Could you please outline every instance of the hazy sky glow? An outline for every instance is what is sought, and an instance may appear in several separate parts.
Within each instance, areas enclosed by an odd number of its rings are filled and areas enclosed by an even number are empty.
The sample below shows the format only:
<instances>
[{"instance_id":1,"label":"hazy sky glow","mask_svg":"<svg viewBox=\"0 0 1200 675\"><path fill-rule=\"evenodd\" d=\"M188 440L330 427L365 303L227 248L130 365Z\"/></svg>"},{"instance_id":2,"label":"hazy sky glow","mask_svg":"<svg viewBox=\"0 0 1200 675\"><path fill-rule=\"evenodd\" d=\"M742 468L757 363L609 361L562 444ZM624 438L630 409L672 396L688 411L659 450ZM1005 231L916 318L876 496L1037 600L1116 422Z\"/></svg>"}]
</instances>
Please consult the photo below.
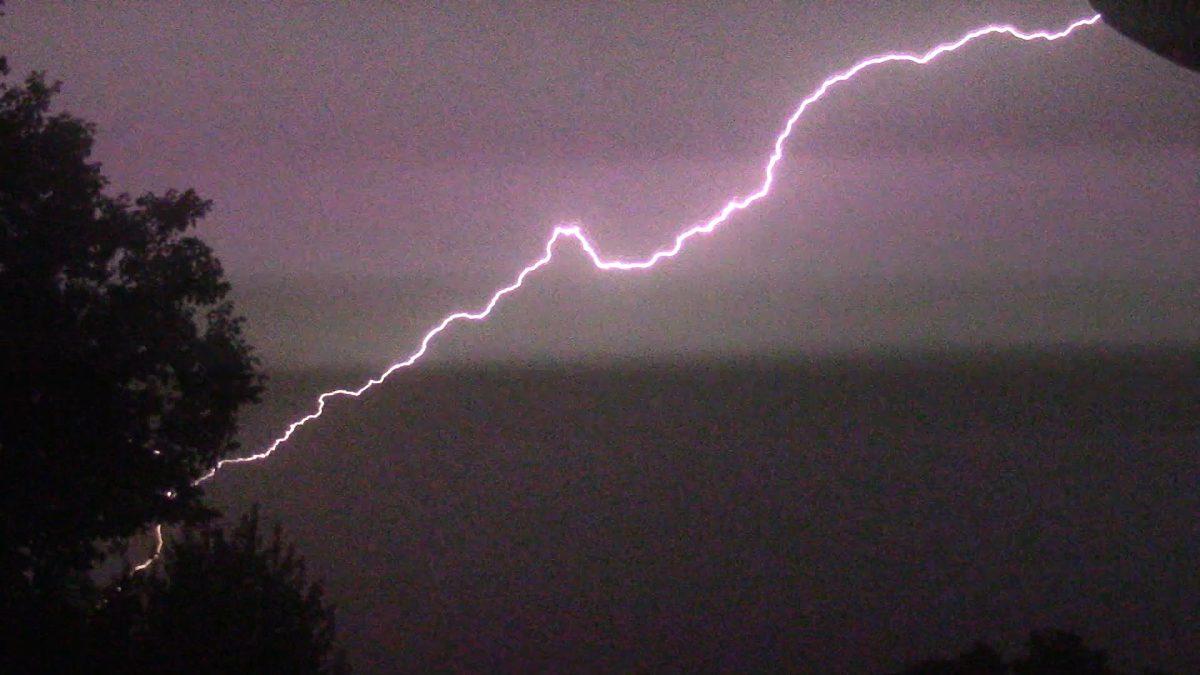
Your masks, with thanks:
<instances>
[{"instance_id":1,"label":"hazy sky glow","mask_svg":"<svg viewBox=\"0 0 1200 675\"><path fill-rule=\"evenodd\" d=\"M271 363L386 362L443 312L476 303L533 257L554 223L579 218L608 253L640 254L754 185L771 140L794 104L828 74L874 52L924 48L988 21L1006 21L1025 28L1058 27L1089 12L1085 2L994 3L914 8L911 3L768 4L626 8L563 6L412 8L367 2L331 13L301 2L278 7L130 3L107 6L17 2L0 25L15 70L38 68L66 81L63 106L100 124L98 155L121 190L193 185L217 204L203 230L235 279L254 337ZM997 37L923 70L898 64L862 78L818 104L793 136L774 197L649 279L596 281L577 261L564 260L478 339L463 334L438 355L465 358L529 354L564 357L660 351L733 351L934 342L1197 339L1194 259L1199 258L1200 130L1200 80L1144 52L1102 26L1060 43L1029 45ZM1072 314L1069 290L1038 291L1047 277L1075 286L1123 284L1125 298L1097 289L1100 304Z\"/></svg>"},{"instance_id":2,"label":"hazy sky glow","mask_svg":"<svg viewBox=\"0 0 1200 675\"><path fill-rule=\"evenodd\" d=\"M413 368L354 401L342 396L265 461L228 467L204 489L229 514L258 501L286 524L339 606L339 631L363 672L598 670L766 671L877 672L989 638L1011 641L1033 626L1076 628L1121 658L1196 672L1197 442L1200 312L1200 79L1098 25L1056 43L985 38L924 68L901 64L870 70L814 105L792 134L771 195L653 272L602 274L570 244L483 323L455 324L428 352L434 363L551 360L555 368ZM555 224L579 220L606 255L642 257L758 185L773 141L793 108L828 76L876 53L925 50L992 22L1053 31L1094 13L1083 0L522 4L170 2L83 3L10 1L0 22L0 50L18 73L36 68L65 83L59 105L98 124L97 158L120 191L193 187L216 204L199 233L217 249L271 378L263 404L246 409L239 435L247 455L267 448L326 391L357 386L415 350L422 335L452 310L475 310L540 254ZM909 360L878 358L885 351L1066 343L1068 349ZM806 354L868 351L866 358L725 362L681 357ZM1091 343L1184 346L1182 350L1074 350Z\"/></svg>"}]
</instances>

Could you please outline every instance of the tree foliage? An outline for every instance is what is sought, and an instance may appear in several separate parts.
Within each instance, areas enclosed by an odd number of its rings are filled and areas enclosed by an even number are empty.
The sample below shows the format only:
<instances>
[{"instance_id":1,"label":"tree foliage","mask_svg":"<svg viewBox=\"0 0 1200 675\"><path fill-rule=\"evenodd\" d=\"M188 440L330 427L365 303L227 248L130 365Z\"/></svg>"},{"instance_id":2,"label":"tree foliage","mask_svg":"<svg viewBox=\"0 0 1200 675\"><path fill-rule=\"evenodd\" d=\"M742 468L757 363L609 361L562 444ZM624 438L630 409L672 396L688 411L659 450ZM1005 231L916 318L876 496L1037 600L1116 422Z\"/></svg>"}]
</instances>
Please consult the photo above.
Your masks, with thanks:
<instances>
[{"instance_id":1,"label":"tree foliage","mask_svg":"<svg viewBox=\"0 0 1200 675\"><path fill-rule=\"evenodd\" d=\"M898 675L1121 675L1122 671L1110 667L1105 652L1089 648L1081 637L1071 632L1049 629L1030 632L1025 654L1006 661L1000 652L985 643L977 643L972 649L953 659L936 659L924 661L903 671ZM1157 671L1142 670L1143 675L1151 675Z\"/></svg>"},{"instance_id":2,"label":"tree foliage","mask_svg":"<svg viewBox=\"0 0 1200 675\"><path fill-rule=\"evenodd\" d=\"M277 528L268 540L260 533L257 512L243 518L231 532L205 525L215 514L193 482L236 449L237 411L259 395L264 381L227 294L231 289L212 250L191 232L211 207L192 190L110 196L100 164L90 160L95 129L83 120L50 109L58 87L36 72L17 84L9 81L7 62L0 55L0 672L344 672L346 662L334 644L333 609L323 603L321 586L306 580L303 562ZM160 570L125 577L101 592L89 572L105 554L151 524L182 524L183 537L165 550Z\"/></svg>"},{"instance_id":3,"label":"tree foliage","mask_svg":"<svg viewBox=\"0 0 1200 675\"><path fill-rule=\"evenodd\" d=\"M227 295L230 287L212 250L190 232L211 206L191 190L110 196L99 163L90 161L94 132L92 125L67 114L49 112L57 89L36 72L21 83L0 82L0 449L0 580L8 590L25 583L34 590L60 585L63 579L92 565L103 552L103 542L129 537L152 523L195 522L209 514L193 481L222 457L235 451L236 412L260 393L261 375Z\"/></svg>"},{"instance_id":4,"label":"tree foliage","mask_svg":"<svg viewBox=\"0 0 1200 675\"><path fill-rule=\"evenodd\" d=\"M321 584L307 581L304 562L284 539L278 525L264 538L256 510L242 517L229 532L211 525L187 530L165 549L162 560L150 573L126 578L111 591L97 620L98 664L133 672L260 673L336 673L348 671L342 652L335 646L333 609L324 604Z\"/></svg>"}]
</instances>

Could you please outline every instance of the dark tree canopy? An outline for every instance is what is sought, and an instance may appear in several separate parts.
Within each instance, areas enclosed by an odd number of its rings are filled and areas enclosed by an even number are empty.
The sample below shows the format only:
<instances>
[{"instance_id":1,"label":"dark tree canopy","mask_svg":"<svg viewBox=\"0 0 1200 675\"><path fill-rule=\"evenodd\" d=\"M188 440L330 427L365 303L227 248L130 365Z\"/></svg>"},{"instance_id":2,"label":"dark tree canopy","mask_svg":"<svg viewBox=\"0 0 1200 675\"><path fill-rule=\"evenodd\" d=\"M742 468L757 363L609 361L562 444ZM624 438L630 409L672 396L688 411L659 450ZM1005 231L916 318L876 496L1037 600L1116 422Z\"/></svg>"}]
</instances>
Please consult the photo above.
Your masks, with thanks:
<instances>
[{"instance_id":1,"label":"dark tree canopy","mask_svg":"<svg viewBox=\"0 0 1200 675\"><path fill-rule=\"evenodd\" d=\"M256 360L241 336L241 321L225 297L230 288L211 249L189 232L210 206L192 191L109 197L99 163L90 162L94 127L68 114L51 114L50 105L57 88L35 73L19 84L0 79L0 463L0 581L4 588L53 586L71 574L88 568L102 554L104 542L129 537L153 523L192 522L208 514L192 481L235 449L236 413L242 404L255 400L262 386Z\"/></svg>"},{"instance_id":2,"label":"dark tree canopy","mask_svg":"<svg viewBox=\"0 0 1200 675\"><path fill-rule=\"evenodd\" d=\"M260 535L256 511L229 532L201 524L213 515L193 481L235 450L236 415L241 405L257 399L263 381L227 295L230 286L210 248L189 233L210 207L192 191L110 196L99 164L89 161L95 131L88 122L49 111L57 88L35 73L19 84L8 83L6 63L0 62L0 672L344 672L346 663L333 641L333 610L323 603L321 585L306 581L303 562L277 529L269 540ZM106 551L154 523L184 524L182 538L167 547L158 565L100 591L87 573Z\"/></svg>"},{"instance_id":3,"label":"dark tree canopy","mask_svg":"<svg viewBox=\"0 0 1200 675\"><path fill-rule=\"evenodd\" d=\"M324 604L321 584L307 581L304 562L284 540L278 524L269 538L262 536L257 510L242 517L229 533L213 525L184 530L183 536L167 546L160 564L149 573L124 579L111 593L96 622L97 658L92 665L128 672L251 673L332 673L349 672L342 651L335 646L333 609Z\"/></svg>"},{"instance_id":4,"label":"dark tree canopy","mask_svg":"<svg viewBox=\"0 0 1200 675\"><path fill-rule=\"evenodd\" d=\"M1081 637L1071 632L1050 629L1032 631L1026 644L1026 654L1006 661L999 651L984 643L978 643L972 649L953 659L939 659L924 661L903 671L898 675L1121 675L1122 671L1109 667L1106 652L1089 648ZM1141 671L1142 675L1152 675L1158 671L1146 669Z\"/></svg>"}]
</instances>

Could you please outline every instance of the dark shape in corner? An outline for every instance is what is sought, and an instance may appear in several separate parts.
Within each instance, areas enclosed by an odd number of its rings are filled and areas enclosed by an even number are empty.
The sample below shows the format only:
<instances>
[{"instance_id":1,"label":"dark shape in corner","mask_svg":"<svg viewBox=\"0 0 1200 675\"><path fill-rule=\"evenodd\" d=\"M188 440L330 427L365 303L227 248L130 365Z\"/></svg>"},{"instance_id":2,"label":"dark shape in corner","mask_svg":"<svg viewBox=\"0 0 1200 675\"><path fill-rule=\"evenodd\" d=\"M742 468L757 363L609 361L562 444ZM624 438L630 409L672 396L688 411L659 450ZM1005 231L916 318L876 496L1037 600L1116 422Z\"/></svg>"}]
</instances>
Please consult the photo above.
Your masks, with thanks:
<instances>
[{"instance_id":1,"label":"dark shape in corner","mask_svg":"<svg viewBox=\"0 0 1200 675\"><path fill-rule=\"evenodd\" d=\"M1094 9L1102 15L1105 23L1132 40L1184 67L1200 72L1200 0L1089 0Z\"/></svg>"}]
</instances>

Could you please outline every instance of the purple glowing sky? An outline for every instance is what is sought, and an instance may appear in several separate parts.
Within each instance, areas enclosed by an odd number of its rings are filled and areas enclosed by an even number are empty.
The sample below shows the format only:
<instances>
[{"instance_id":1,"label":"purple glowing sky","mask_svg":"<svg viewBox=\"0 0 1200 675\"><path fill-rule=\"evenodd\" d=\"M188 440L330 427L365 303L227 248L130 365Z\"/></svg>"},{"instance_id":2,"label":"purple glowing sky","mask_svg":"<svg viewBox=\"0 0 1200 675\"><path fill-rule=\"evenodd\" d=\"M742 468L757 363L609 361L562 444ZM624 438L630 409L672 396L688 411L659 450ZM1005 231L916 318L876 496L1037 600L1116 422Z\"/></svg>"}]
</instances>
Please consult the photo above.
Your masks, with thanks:
<instances>
[{"instance_id":1,"label":"purple glowing sky","mask_svg":"<svg viewBox=\"0 0 1200 675\"><path fill-rule=\"evenodd\" d=\"M883 49L919 49L991 20L1052 27L1089 13L1085 3L989 3L984 7L864 3L812 6L791 4L606 9L548 4L516 8L413 9L373 2L329 12L301 3L271 9L239 4L206 9L173 3L74 6L64 3L14 3L0 27L14 69L39 68L66 82L63 106L99 124L98 157L121 190L193 186L217 205L201 232L216 248L238 287L254 338L275 362L385 361L443 311L476 301L531 258L555 222L579 218L607 252L639 254L754 184L771 140L794 103L830 72ZM1200 81L1101 28L1058 45L982 44L925 72L899 66L863 78L816 107L796 132L774 200L650 280L598 280L577 261L564 261L496 328L457 340L446 354L502 356L524 350L565 356L630 351L748 349L805 344L854 347L873 335L886 342L1070 339L1196 339L1194 261L1200 254L1196 222L1200 141ZM1047 279L1119 282L1129 296L1069 315L1069 288L1040 306L1034 297ZM1011 302L978 305L971 297L992 295L999 278ZM603 316L643 314L645 323L609 328ZM530 337L529 321L547 324Z\"/></svg>"}]
</instances>

